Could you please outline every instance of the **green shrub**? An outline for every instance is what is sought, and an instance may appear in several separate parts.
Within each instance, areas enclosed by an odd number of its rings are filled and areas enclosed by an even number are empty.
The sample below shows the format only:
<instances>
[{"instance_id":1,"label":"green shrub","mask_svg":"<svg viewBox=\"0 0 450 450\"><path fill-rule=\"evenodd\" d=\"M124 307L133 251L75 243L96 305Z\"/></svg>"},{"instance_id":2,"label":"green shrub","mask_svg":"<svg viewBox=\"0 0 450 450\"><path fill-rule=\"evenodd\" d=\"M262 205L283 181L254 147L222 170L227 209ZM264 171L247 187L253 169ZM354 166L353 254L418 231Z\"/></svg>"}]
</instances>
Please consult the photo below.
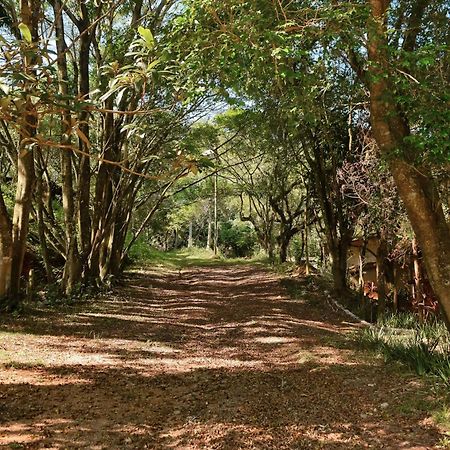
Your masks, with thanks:
<instances>
[{"instance_id":1,"label":"green shrub","mask_svg":"<svg viewBox=\"0 0 450 450\"><path fill-rule=\"evenodd\" d=\"M141 236L135 241L130 250L128 256L131 261L135 262L140 261L138 262L145 261L155 259L161 252L157 251L145 238L146 237Z\"/></svg>"},{"instance_id":2,"label":"green shrub","mask_svg":"<svg viewBox=\"0 0 450 450\"><path fill-rule=\"evenodd\" d=\"M235 220L236 221L229 221L221 224L219 238L219 243L224 252L227 256L238 257L246 257L252 255L257 243L256 234L252 227L247 224L247 223Z\"/></svg>"},{"instance_id":3,"label":"green shrub","mask_svg":"<svg viewBox=\"0 0 450 450\"><path fill-rule=\"evenodd\" d=\"M296 236L292 239L290 249L291 254L294 258L296 264L299 264L305 257L304 250L302 254L302 241L301 237L297 236Z\"/></svg>"}]
</instances>

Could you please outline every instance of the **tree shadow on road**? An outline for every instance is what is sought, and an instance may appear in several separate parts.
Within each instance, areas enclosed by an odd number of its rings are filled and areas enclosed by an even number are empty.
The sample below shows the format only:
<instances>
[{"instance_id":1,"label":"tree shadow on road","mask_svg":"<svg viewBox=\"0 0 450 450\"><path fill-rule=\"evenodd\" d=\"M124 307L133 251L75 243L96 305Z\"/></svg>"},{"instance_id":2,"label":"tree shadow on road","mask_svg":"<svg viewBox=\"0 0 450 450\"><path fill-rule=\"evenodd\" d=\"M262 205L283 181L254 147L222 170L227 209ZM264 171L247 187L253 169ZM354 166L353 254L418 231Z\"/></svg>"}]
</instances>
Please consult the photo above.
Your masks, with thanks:
<instances>
[{"instance_id":1,"label":"tree shadow on road","mask_svg":"<svg viewBox=\"0 0 450 450\"><path fill-rule=\"evenodd\" d=\"M67 314L56 311L4 322L0 328L0 429L0 444L26 448L84 448L219 449L384 448L430 448L444 436L426 420L426 408L408 409L403 405L428 405L430 401L416 379L357 351L346 335L353 326L328 307L321 292L305 292L305 298L289 298L276 277L252 266L227 267L194 267L181 273L144 272L131 275L114 294Z\"/></svg>"}]
</instances>

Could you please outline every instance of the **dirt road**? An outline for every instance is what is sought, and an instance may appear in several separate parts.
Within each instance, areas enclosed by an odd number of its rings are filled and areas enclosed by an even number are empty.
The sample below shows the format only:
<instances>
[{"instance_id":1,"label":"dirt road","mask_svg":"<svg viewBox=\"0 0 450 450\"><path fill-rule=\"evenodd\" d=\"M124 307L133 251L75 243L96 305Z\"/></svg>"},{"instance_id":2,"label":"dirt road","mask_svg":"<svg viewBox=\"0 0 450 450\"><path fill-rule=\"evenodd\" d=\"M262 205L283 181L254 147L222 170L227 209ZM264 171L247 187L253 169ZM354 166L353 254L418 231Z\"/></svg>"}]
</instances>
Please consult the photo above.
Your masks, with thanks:
<instances>
[{"instance_id":1,"label":"dirt road","mask_svg":"<svg viewBox=\"0 0 450 450\"><path fill-rule=\"evenodd\" d=\"M365 448L412 449L435 448L443 437L427 417L428 399L418 380L355 349L347 334L356 327L324 302L324 293L310 285L302 286L304 298L290 299L278 278L261 269L248 266L195 268L163 273L144 271L129 274L123 284L112 293L96 302L63 311L42 311L31 317L2 319L0 326L0 444L7 448L104 449L341 449Z\"/></svg>"}]
</instances>

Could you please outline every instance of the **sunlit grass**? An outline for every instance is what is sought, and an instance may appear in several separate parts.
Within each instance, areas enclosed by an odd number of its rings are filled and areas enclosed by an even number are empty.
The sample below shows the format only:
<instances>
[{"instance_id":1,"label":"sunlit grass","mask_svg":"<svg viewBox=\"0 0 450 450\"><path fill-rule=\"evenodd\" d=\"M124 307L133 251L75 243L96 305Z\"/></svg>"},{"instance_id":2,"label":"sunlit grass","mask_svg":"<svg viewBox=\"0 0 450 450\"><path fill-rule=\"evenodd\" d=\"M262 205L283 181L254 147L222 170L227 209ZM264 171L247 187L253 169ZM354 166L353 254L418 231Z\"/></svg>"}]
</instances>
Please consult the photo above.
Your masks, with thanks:
<instances>
[{"instance_id":1,"label":"sunlit grass","mask_svg":"<svg viewBox=\"0 0 450 450\"><path fill-rule=\"evenodd\" d=\"M215 255L212 250L194 247L168 251L161 251L139 242L131 251L130 256L136 264L170 268L175 269L181 269L189 267L202 266L226 265L255 264L263 265L268 263L267 258L263 255L259 254L251 258L227 258L220 254Z\"/></svg>"},{"instance_id":2,"label":"sunlit grass","mask_svg":"<svg viewBox=\"0 0 450 450\"><path fill-rule=\"evenodd\" d=\"M378 318L377 322L379 326L382 326L392 328L415 329L418 324L418 319L417 314L410 312L406 312L394 313L390 312L382 315Z\"/></svg>"},{"instance_id":3,"label":"sunlit grass","mask_svg":"<svg viewBox=\"0 0 450 450\"><path fill-rule=\"evenodd\" d=\"M449 431L450 431L450 407L449 407L445 405L440 409L434 412L433 417L434 421L445 429Z\"/></svg>"},{"instance_id":4,"label":"sunlit grass","mask_svg":"<svg viewBox=\"0 0 450 450\"><path fill-rule=\"evenodd\" d=\"M436 322L423 324L417 323L413 329L406 328L402 329L383 326L363 329L359 334L358 341L364 347L376 351L387 361L398 361L406 365L420 376L431 375L448 387L450 387L450 336L443 323Z\"/></svg>"},{"instance_id":5,"label":"sunlit grass","mask_svg":"<svg viewBox=\"0 0 450 450\"><path fill-rule=\"evenodd\" d=\"M437 448L441 448L446 449L450 448L450 408L447 403L442 406L433 412L432 416L434 423L438 425L445 433L447 437L442 438Z\"/></svg>"}]
</instances>

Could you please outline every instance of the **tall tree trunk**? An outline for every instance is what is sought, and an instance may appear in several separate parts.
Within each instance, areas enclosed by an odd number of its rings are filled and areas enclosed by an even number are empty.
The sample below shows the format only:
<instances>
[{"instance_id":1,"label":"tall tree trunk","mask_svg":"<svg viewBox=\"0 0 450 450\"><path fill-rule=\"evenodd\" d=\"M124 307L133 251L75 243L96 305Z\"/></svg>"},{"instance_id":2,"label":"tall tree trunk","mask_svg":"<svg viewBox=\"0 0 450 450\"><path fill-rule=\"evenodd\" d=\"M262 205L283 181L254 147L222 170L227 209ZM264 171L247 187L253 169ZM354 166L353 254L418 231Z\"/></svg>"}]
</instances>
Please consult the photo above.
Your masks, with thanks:
<instances>
[{"instance_id":1,"label":"tall tree trunk","mask_svg":"<svg viewBox=\"0 0 450 450\"><path fill-rule=\"evenodd\" d=\"M75 195L73 185L73 169L72 160L73 152L68 148L61 151L62 200L63 204L65 229L65 259L66 259L63 272L62 288L66 295L70 295L77 281L79 281L80 271L79 257L76 232ZM61 0L54 0L53 7L55 19L56 42L59 91L64 100L66 108L61 115L62 131L62 136L61 141L63 145L67 145L71 143L71 123L72 119L68 102L68 91L67 46L64 37L64 24L62 16L62 4Z\"/></svg>"},{"instance_id":2,"label":"tall tree trunk","mask_svg":"<svg viewBox=\"0 0 450 450\"><path fill-rule=\"evenodd\" d=\"M310 266L309 243L309 228L308 221L309 199L309 192L307 189L306 196L306 206L305 210L304 227L304 241L302 242L302 246L304 243L305 249L305 263L306 261L305 270L305 275L308 276L310 275Z\"/></svg>"},{"instance_id":3,"label":"tall tree trunk","mask_svg":"<svg viewBox=\"0 0 450 450\"><path fill-rule=\"evenodd\" d=\"M208 218L208 227L207 236L206 249L211 249L211 245L212 227L212 222L210 218Z\"/></svg>"},{"instance_id":4,"label":"tall tree trunk","mask_svg":"<svg viewBox=\"0 0 450 450\"><path fill-rule=\"evenodd\" d=\"M188 234L188 248L192 248L193 246L193 224L192 219L189 223Z\"/></svg>"},{"instance_id":5,"label":"tall tree trunk","mask_svg":"<svg viewBox=\"0 0 450 450\"><path fill-rule=\"evenodd\" d=\"M41 250L42 257L46 273L47 282L50 283L54 280L51 263L50 263L48 250L46 238L45 234L44 211L44 200L43 177L42 160L41 162L39 156L37 160L38 166L37 174L36 193L36 205L37 209L38 231Z\"/></svg>"},{"instance_id":6,"label":"tall tree trunk","mask_svg":"<svg viewBox=\"0 0 450 450\"><path fill-rule=\"evenodd\" d=\"M12 225L12 259L9 307L15 308L19 302L20 282L27 240L30 214L35 180L34 155L34 145L32 141L37 132L38 120L38 112L29 98L25 104L20 126L20 140L17 169L18 175L15 202ZM31 33L33 46L38 42L38 27L40 11L40 2L36 0L21 0L20 4L21 20L29 29ZM32 76L35 71L36 51L25 51L23 57L23 71ZM25 80L23 88L23 92L30 92L33 88L29 80Z\"/></svg>"},{"instance_id":7,"label":"tall tree trunk","mask_svg":"<svg viewBox=\"0 0 450 450\"><path fill-rule=\"evenodd\" d=\"M372 19L369 25L369 45L368 50L370 62L371 79L369 83L371 104L371 119L374 136L382 153L387 159L400 196L405 206L411 224L423 253L424 264L432 287L441 306L448 327L450 330L450 227L446 220L437 190L430 172L426 167L416 167L413 161L408 160L408 145L404 138L410 137L410 129L393 96L394 89L388 77L389 71L389 64L387 50L387 11L391 2L387 0L370 0Z\"/></svg>"},{"instance_id":8,"label":"tall tree trunk","mask_svg":"<svg viewBox=\"0 0 450 450\"><path fill-rule=\"evenodd\" d=\"M32 105L27 105L27 113L24 119L25 124L21 126L22 142L19 149L17 186L13 218L12 239L12 258L11 281L10 293L11 297L10 306L14 307L19 303L20 280L28 235L29 217L31 209L34 185L35 185L34 153L33 149L30 145L25 143L28 137L32 137L35 133L37 124L36 115L32 113Z\"/></svg>"},{"instance_id":9,"label":"tall tree trunk","mask_svg":"<svg viewBox=\"0 0 450 450\"><path fill-rule=\"evenodd\" d=\"M342 293L346 292L348 288L347 279L347 257L350 241L343 237L336 239L328 239L328 243L331 260L331 268L334 288L338 293Z\"/></svg>"},{"instance_id":10,"label":"tall tree trunk","mask_svg":"<svg viewBox=\"0 0 450 450\"><path fill-rule=\"evenodd\" d=\"M419 257L419 250L416 237L412 239L412 259L413 263L414 285L414 297L413 302L417 305L419 317L420 321L423 321L424 317L423 299L422 278L422 274Z\"/></svg>"},{"instance_id":11,"label":"tall tree trunk","mask_svg":"<svg viewBox=\"0 0 450 450\"><path fill-rule=\"evenodd\" d=\"M94 277L98 276L100 266L104 265L105 261L105 255L104 240L107 239L108 230L105 229L106 225L107 217L110 213L112 199L111 166L104 161L100 161L96 179L94 204L92 222L92 244L91 253L89 257L89 265L90 275ZM114 117L113 113L105 113L104 121L103 140L103 150L102 158L109 161L113 159L113 149L115 145L115 140ZM105 102L105 109L113 110L113 98L112 96ZM101 254L103 250L103 254L101 258Z\"/></svg>"},{"instance_id":12,"label":"tall tree trunk","mask_svg":"<svg viewBox=\"0 0 450 450\"><path fill-rule=\"evenodd\" d=\"M387 243L385 237L385 232L382 230L379 245L376 258L376 270L377 282L378 304L378 308L377 312L380 316L384 314L386 307L386 269L387 247Z\"/></svg>"},{"instance_id":13,"label":"tall tree trunk","mask_svg":"<svg viewBox=\"0 0 450 450\"><path fill-rule=\"evenodd\" d=\"M87 275L87 269L88 258L91 248L91 229L90 206L90 182L91 180L89 138L89 116L87 111L83 109L79 116L79 129L85 138L79 138L79 148L82 154L79 161L78 176L78 188L77 205L79 233L79 238L81 249L81 263L83 267L83 275ZM81 14L81 18L77 25L80 33L79 70L79 95L84 100L88 100L90 90L89 63L91 40L88 6L82 1L80 2Z\"/></svg>"},{"instance_id":14,"label":"tall tree trunk","mask_svg":"<svg viewBox=\"0 0 450 450\"><path fill-rule=\"evenodd\" d=\"M323 217L325 227L325 231L329 254L331 258L331 269L333 278L334 288L338 293L344 293L348 290L347 279L347 255L349 246L353 235L354 227L347 218L344 212L343 201L340 190L338 189L339 184L336 179L337 163L332 163L333 169L330 171L326 171L323 151L316 141L315 137L311 134L309 141L309 145L312 149L315 158L307 156L308 161L314 172L314 179L320 207Z\"/></svg>"},{"instance_id":15,"label":"tall tree trunk","mask_svg":"<svg viewBox=\"0 0 450 450\"><path fill-rule=\"evenodd\" d=\"M287 261L287 255L289 243L289 240L287 239L281 239L280 242L280 262L283 263Z\"/></svg>"},{"instance_id":16,"label":"tall tree trunk","mask_svg":"<svg viewBox=\"0 0 450 450\"><path fill-rule=\"evenodd\" d=\"M218 177L217 172L214 177L214 239L213 244L214 254L217 255L218 251L219 228L218 223Z\"/></svg>"}]
</instances>

